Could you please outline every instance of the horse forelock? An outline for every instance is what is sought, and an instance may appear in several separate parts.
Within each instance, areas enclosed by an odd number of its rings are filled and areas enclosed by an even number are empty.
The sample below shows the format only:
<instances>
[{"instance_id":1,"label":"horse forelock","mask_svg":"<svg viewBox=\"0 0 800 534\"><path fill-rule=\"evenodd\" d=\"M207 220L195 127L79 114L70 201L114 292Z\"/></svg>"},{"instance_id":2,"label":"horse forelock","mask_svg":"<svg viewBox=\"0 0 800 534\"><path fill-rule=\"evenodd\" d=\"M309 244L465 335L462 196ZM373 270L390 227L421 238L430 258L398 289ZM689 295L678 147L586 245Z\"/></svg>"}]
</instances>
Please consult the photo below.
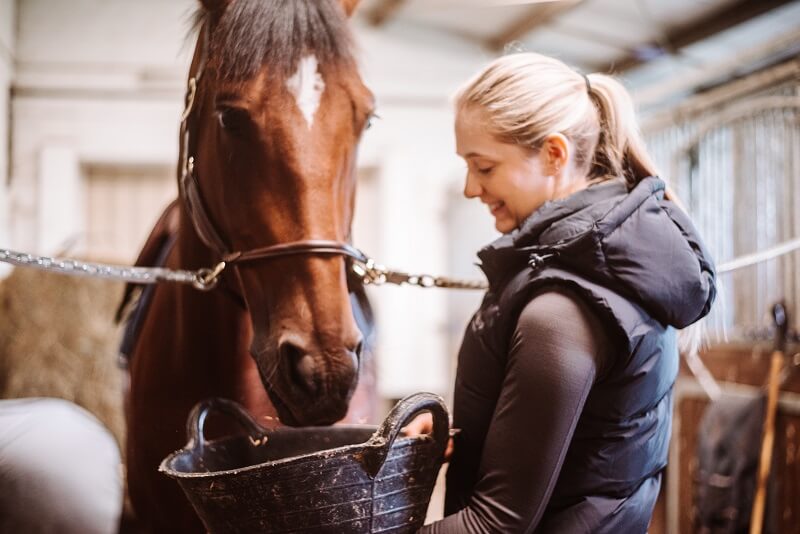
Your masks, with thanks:
<instances>
[{"instance_id":1,"label":"horse forelock","mask_svg":"<svg viewBox=\"0 0 800 534\"><path fill-rule=\"evenodd\" d=\"M207 50L209 66L214 69L218 78L227 81L242 81L255 77L266 64L276 74L288 78L296 70L299 63L305 56L314 55L323 69L326 65L351 63L353 59L353 43L346 16L337 0L233 0L211 27ZM201 6L195 17L195 27L202 27L211 15Z\"/></svg>"}]
</instances>

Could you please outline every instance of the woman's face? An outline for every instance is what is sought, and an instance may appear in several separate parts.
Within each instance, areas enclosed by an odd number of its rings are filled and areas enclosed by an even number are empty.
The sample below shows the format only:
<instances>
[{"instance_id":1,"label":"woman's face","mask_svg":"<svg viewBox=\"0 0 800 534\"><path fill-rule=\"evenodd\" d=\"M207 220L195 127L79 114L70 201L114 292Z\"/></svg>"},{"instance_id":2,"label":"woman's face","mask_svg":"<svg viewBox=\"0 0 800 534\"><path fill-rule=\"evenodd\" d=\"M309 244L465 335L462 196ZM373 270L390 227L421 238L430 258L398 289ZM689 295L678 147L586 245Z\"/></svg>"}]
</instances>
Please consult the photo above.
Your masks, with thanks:
<instances>
[{"instance_id":1,"label":"woman's face","mask_svg":"<svg viewBox=\"0 0 800 534\"><path fill-rule=\"evenodd\" d=\"M478 106L470 106L459 109L456 119L455 128L457 152L467 163L467 173L464 194L467 198L477 198L487 206L494 217L496 230L506 234L518 227L522 221L547 201L557 198L559 181L558 176L559 168L553 165L548 153L543 160L540 156L545 150L535 153L531 150L517 145L501 142L493 136L485 113Z\"/></svg>"}]
</instances>

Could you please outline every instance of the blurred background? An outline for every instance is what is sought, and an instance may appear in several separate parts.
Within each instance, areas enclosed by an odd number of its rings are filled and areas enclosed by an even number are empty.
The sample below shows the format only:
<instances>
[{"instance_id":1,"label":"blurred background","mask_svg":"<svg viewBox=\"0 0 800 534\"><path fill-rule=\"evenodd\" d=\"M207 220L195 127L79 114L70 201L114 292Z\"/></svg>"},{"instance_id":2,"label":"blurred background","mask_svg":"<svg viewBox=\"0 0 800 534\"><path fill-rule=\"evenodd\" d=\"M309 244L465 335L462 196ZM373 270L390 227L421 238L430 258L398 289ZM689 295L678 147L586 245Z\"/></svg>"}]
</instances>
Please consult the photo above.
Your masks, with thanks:
<instances>
[{"instance_id":1,"label":"blurred background","mask_svg":"<svg viewBox=\"0 0 800 534\"><path fill-rule=\"evenodd\" d=\"M620 76L637 101L643 131L663 176L683 199L719 264L800 238L800 2L771 0L593 0L548 2L473 0L363 0L353 20L363 78L377 97L379 119L364 136L359 154L355 244L385 265L402 270L472 278L480 276L474 252L497 236L486 207L462 197L465 166L455 154L450 97L460 85L490 59L510 50L536 51L557 57L583 72L612 72ZM157 216L177 192L178 127L193 39L189 24L196 0L0 0L0 248L121 263L132 263ZM61 396L89 408L121 439L121 373L116 366L118 331L111 318L122 287L111 283L28 272L0 267L0 397ZM456 354L463 329L482 296L476 292L384 287L369 289L378 315L377 358L379 394L387 403L420 389L451 396ZM800 292L800 254L793 252L723 276L719 302L707 323L709 345L701 355L717 386L747 397L764 383L773 336L769 311L774 302L785 300L795 333ZM691 531L693 458L697 424L708 401L705 387L686 367L678 384L673 462L653 529L678 533ZM795 430L800 412L800 380L794 375L784 382L777 427L778 459L784 465L775 513L787 528L800 525L800 449Z\"/></svg>"}]
</instances>

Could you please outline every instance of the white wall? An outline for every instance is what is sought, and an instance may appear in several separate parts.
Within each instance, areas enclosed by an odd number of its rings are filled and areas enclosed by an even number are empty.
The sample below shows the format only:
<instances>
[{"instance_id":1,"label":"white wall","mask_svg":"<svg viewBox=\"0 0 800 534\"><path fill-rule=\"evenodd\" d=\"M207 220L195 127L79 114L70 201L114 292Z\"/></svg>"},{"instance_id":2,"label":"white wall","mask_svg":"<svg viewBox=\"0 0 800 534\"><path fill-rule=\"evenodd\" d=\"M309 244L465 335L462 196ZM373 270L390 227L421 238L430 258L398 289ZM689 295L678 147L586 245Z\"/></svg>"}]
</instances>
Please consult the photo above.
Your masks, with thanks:
<instances>
[{"instance_id":1,"label":"white wall","mask_svg":"<svg viewBox=\"0 0 800 534\"><path fill-rule=\"evenodd\" d=\"M14 68L16 5L15 0L0 0L0 247L8 246L10 224L8 198L8 182L9 156L8 152L9 140L9 97ZM8 266L0 265L0 279L9 272Z\"/></svg>"},{"instance_id":2,"label":"white wall","mask_svg":"<svg viewBox=\"0 0 800 534\"><path fill-rule=\"evenodd\" d=\"M189 15L194 4L189 0L166 2L147 0L137 2L88 0L26 0L20 3L17 51L17 70L14 83L13 116L12 180L10 212L13 222L10 240L15 248L54 254L84 232L82 169L90 163L107 163L158 165L173 163L177 157L177 130L185 75L191 49L183 40L189 28ZM61 164L50 165L55 153Z\"/></svg>"},{"instance_id":3,"label":"white wall","mask_svg":"<svg viewBox=\"0 0 800 534\"><path fill-rule=\"evenodd\" d=\"M365 25L358 25L356 34L360 45L363 77L377 97L379 120L364 136L360 161L379 168L381 208L380 227L381 249L368 251L387 266L414 273L448 274L447 207L454 187L459 189L465 166L455 154L450 96L487 58L481 50L460 40L397 23L378 32ZM388 397L400 397L413 391L428 390L444 394L449 392L453 352L449 342L448 294L444 290L403 287L385 287L371 291L379 316L379 382L381 391Z\"/></svg>"},{"instance_id":4,"label":"white wall","mask_svg":"<svg viewBox=\"0 0 800 534\"><path fill-rule=\"evenodd\" d=\"M176 161L178 120L191 44L184 41L194 0L138 0L26 0L19 4L19 30L13 104L13 142L10 212L13 221L9 238L13 248L53 254L83 231L80 200L85 166L100 162L115 164L162 164ZM446 274L448 266L447 208L463 177L463 165L455 156L449 95L488 58L476 46L438 33L396 24L377 32L356 18L354 24L363 76L376 95L381 118L365 136L360 153L360 166L370 169L377 183L371 194L379 206L368 209L378 233L377 248L368 251L381 262L398 269ZM388 287L372 290L379 317L380 388L386 397L398 397L420 389L448 393L453 352L448 341L448 297L443 291Z\"/></svg>"}]
</instances>

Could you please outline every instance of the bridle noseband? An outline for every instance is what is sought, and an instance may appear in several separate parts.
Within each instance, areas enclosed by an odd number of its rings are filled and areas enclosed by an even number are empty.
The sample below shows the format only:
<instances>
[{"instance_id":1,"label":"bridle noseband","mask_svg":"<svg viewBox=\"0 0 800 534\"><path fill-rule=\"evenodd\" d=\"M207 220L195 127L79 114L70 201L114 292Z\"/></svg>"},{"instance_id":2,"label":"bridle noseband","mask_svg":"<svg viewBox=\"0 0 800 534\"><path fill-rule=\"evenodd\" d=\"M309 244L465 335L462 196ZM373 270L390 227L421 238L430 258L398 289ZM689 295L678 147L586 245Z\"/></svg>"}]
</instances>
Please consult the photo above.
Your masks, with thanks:
<instances>
[{"instance_id":1,"label":"bridle noseband","mask_svg":"<svg viewBox=\"0 0 800 534\"><path fill-rule=\"evenodd\" d=\"M186 96L186 106L181 116L181 177L179 181L180 192L190 219L199 238L220 260L214 268L201 270L201 274L194 285L199 289L209 290L215 287L223 270L228 266L249 262L280 258L297 255L337 255L351 258L365 264L370 260L364 253L347 243L332 240L314 239L275 244L244 251L231 251L212 221L194 172L194 156L189 156L190 144L190 135L188 123L193 111L199 83L205 67L207 44L207 28L201 28L204 40L197 72L189 79Z\"/></svg>"}]
</instances>

